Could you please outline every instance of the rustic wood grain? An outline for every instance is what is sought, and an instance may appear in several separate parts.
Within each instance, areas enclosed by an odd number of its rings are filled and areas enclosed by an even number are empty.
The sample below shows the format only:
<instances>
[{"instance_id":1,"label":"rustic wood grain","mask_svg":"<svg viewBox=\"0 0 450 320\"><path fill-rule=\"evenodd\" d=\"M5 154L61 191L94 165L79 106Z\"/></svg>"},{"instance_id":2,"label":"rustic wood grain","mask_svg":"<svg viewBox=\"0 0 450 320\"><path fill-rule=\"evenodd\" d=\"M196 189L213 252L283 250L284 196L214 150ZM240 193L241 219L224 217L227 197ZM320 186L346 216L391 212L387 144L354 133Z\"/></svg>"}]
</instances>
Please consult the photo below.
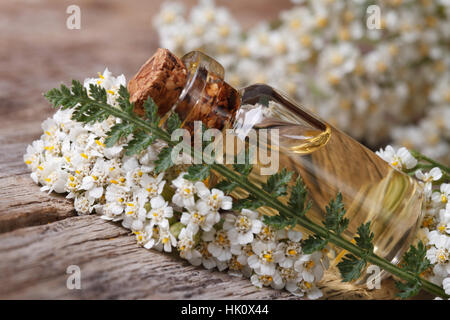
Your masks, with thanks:
<instances>
[{"instance_id":1,"label":"rustic wood grain","mask_svg":"<svg viewBox=\"0 0 450 320\"><path fill-rule=\"evenodd\" d=\"M151 16L157 12L161 1L80 0L76 3L82 9L82 30L68 30L65 26L67 6L74 3L70 0L46 0L34 1L18 0L0 2L0 106L0 233L0 285L0 299L30 298L45 299L154 299L158 298L169 299L187 298L206 299L294 299L289 293L268 289L257 289L247 280L230 276L225 273L192 266L173 255L164 254L138 247L128 231L117 225L103 221L97 216L74 217L72 202L59 195L42 193L28 176L28 171L22 159L26 146L41 135L40 123L54 112L41 94L62 83L95 75L107 66L115 74L124 73L128 80L158 47L158 38L152 27ZM280 10L291 6L289 0L274 1L270 0L235 1L219 0L217 2L230 8L245 28L261 20L276 18ZM393 297L390 290L379 290L377 295L349 284L343 289L336 278L330 272L323 282L325 297L340 299L364 299ZM82 276L82 290L68 290L66 286L66 270L69 265L80 265ZM191 6L196 0L183 1ZM382 287L391 289L391 283Z\"/></svg>"},{"instance_id":2,"label":"rustic wood grain","mask_svg":"<svg viewBox=\"0 0 450 320\"><path fill-rule=\"evenodd\" d=\"M200 267L195 267L172 255L137 247L134 237L130 236L128 231L118 225L101 220L98 216L83 216L64 220L46 225L20 229L0 236L0 299L73 299L187 299L191 298L200 299L228 298L239 299L264 299L295 298L287 293L270 289L257 289L248 280L231 276L223 272L206 270ZM69 265L78 265L81 270L81 290L69 290L66 286L67 275L66 270Z\"/></svg>"},{"instance_id":3,"label":"rustic wood grain","mask_svg":"<svg viewBox=\"0 0 450 320\"><path fill-rule=\"evenodd\" d=\"M74 216L76 214L74 210L72 200L66 199L65 195L57 194L49 194L45 192L40 192L40 187L33 182L27 172L26 174L16 175L4 178L0 178L0 183L3 187L0 190L0 233L7 232L21 227L39 225Z\"/></svg>"},{"instance_id":4,"label":"rustic wood grain","mask_svg":"<svg viewBox=\"0 0 450 320\"><path fill-rule=\"evenodd\" d=\"M267 288L259 289L253 286L248 279L238 278L216 270L208 270L190 265L185 261L173 254L161 253L155 250L147 250L138 246L129 231L114 223L103 221L97 216L92 215L71 218L44 225L19 229L0 236L0 299L300 299L286 292ZM332 273L328 273L321 284L327 298L332 299L374 299L395 297L391 280L383 282L383 290L368 291L352 284L346 284L343 291L341 282ZM81 290L69 290L66 286L68 275L65 270L72 265L80 266L81 273Z\"/></svg>"}]
</instances>

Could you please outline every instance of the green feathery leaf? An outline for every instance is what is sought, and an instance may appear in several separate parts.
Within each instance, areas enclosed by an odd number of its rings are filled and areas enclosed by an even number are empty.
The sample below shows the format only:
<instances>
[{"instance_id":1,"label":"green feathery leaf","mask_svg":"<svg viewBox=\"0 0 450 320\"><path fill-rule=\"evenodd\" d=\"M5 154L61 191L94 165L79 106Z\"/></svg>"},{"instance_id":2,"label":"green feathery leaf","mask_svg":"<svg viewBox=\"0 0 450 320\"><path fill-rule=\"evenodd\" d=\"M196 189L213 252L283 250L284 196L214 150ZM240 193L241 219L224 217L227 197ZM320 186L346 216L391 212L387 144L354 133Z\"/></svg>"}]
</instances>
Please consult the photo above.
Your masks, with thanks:
<instances>
[{"instance_id":1,"label":"green feathery leaf","mask_svg":"<svg viewBox=\"0 0 450 320\"><path fill-rule=\"evenodd\" d=\"M121 138L129 136L133 131L134 129L134 125L126 122L122 122L114 125L107 134L107 138L105 139L105 143L106 147L111 147L115 145Z\"/></svg>"},{"instance_id":2,"label":"green feathery leaf","mask_svg":"<svg viewBox=\"0 0 450 320\"><path fill-rule=\"evenodd\" d=\"M366 265L366 260L358 258L352 254L348 254L343 257L341 262L337 265L342 277L342 281L347 282L358 279L361 275L362 270Z\"/></svg>"},{"instance_id":3,"label":"green feathery leaf","mask_svg":"<svg viewBox=\"0 0 450 320\"><path fill-rule=\"evenodd\" d=\"M419 292L422 287L422 284L420 280L420 274L428 269L431 265L430 261L426 257L426 248L422 241L420 241L415 248L412 244L408 251L404 254L403 259L401 264L401 268L417 276L417 281L410 281L406 282L396 281L395 283L397 287L400 291L397 295L404 299L411 297L415 295Z\"/></svg>"},{"instance_id":4,"label":"green feathery leaf","mask_svg":"<svg viewBox=\"0 0 450 320\"><path fill-rule=\"evenodd\" d=\"M117 101L118 103L120 108L128 114L132 114L134 109L134 104L132 103L130 103L130 98L129 93L126 87L122 85L120 85L120 87L118 91L119 97L118 96Z\"/></svg>"},{"instance_id":5,"label":"green feathery leaf","mask_svg":"<svg viewBox=\"0 0 450 320\"><path fill-rule=\"evenodd\" d=\"M103 87L97 86L99 85L90 84L89 87L90 95L95 101L106 104L107 102L107 95L106 91Z\"/></svg>"},{"instance_id":6,"label":"green feathery leaf","mask_svg":"<svg viewBox=\"0 0 450 320\"><path fill-rule=\"evenodd\" d=\"M397 293L397 296L401 297L402 299L406 299L414 296L418 294L422 286L420 282L418 281L412 281L404 283L396 280L395 284L397 288L400 292Z\"/></svg>"},{"instance_id":7,"label":"green feathery leaf","mask_svg":"<svg viewBox=\"0 0 450 320\"><path fill-rule=\"evenodd\" d=\"M411 272L417 275L427 270L431 265L430 261L426 258L426 254L427 250L425 246L422 241L419 241L417 248L412 245L410 246L409 250L405 253L403 257L403 261L401 265L403 269Z\"/></svg>"},{"instance_id":8,"label":"green feathery leaf","mask_svg":"<svg viewBox=\"0 0 450 320\"><path fill-rule=\"evenodd\" d=\"M255 210L263 206L264 206L264 202L260 200L253 196L246 197L248 198L236 200L233 204L233 210L239 211L243 209L246 209Z\"/></svg>"},{"instance_id":9,"label":"green feathery leaf","mask_svg":"<svg viewBox=\"0 0 450 320\"><path fill-rule=\"evenodd\" d=\"M367 224L362 224L358 227L357 232L357 237L355 237L355 239L357 246L363 249L368 251L372 251L373 250L373 246L372 242L374 237L374 235L370 230L370 222L365 223Z\"/></svg>"},{"instance_id":10,"label":"green feathery leaf","mask_svg":"<svg viewBox=\"0 0 450 320\"><path fill-rule=\"evenodd\" d=\"M172 166L173 166L172 158L171 156L172 148L168 147L164 147L161 151L158 156L158 158L155 162L156 166L155 167L155 173L159 173L165 171Z\"/></svg>"},{"instance_id":11,"label":"green feathery leaf","mask_svg":"<svg viewBox=\"0 0 450 320\"><path fill-rule=\"evenodd\" d=\"M289 199L288 204L292 210L298 214L298 216L304 216L311 206L313 202L309 201L306 204L306 198L308 193L305 185L301 177L299 176L296 181L295 185L291 188L291 194Z\"/></svg>"},{"instance_id":12,"label":"green feathery leaf","mask_svg":"<svg viewBox=\"0 0 450 320\"><path fill-rule=\"evenodd\" d=\"M263 221L266 225L270 225L276 229L283 229L290 226L294 226L297 224L297 220L293 221L292 219L288 219L282 216L278 215L273 215L275 216L263 216Z\"/></svg>"},{"instance_id":13,"label":"green feathery leaf","mask_svg":"<svg viewBox=\"0 0 450 320\"><path fill-rule=\"evenodd\" d=\"M250 160L252 159L252 155L250 150L248 150L248 153L246 149L242 150L240 154L235 157L235 164L233 164L233 169L241 174L242 176L247 177L251 172L253 168L253 164L250 164ZM245 161L243 164L239 163L237 163L237 159L239 159L239 158L242 153L245 157Z\"/></svg>"},{"instance_id":14,"label":"green feathery leaf","mask_svg":"<svg viewBox=\"0 0 450 320\"><path fill-rule=\"evenodd\" d=\"M302 241L302 251L306 254L310 254L316 251L322 250L328 243L328 240L323 238L319 236L311 236L306 239Z\"/></svg>"},{"instance_id":15,"label":"green feathery leaf","mask_svg":"<svg viewBox=\"0 0 450 320\"><path fill-rule=\"evenodd\" d=\"M270 194L275 197L282 196L287 194L287 186L289 181L291 180L293 172L287 171L288 170L284 167L281 171L270 176L265 184L261 185L263 189Z\"/></svg>"},{"instance_id":16,"label":"green feathery leaf","mask_svg":"<svg viewBox=\"0 0 450 320\"><path fill-rule=\"evenodd\" d=\"M326 208L326 212L324 224L327 229L339 235L348 227L349 221L347 218L344 218L346 211L344 208L344 205L342 201L342 194L338 193L335 200L331 200Z\"/></svg>"},{"instance_id":17,"label":"green feathery leaf","mask_svg":"<svg viewBox=\"0 0 450 320\"><path fill-rule=\"evenodd\" d=\"M233 165L233 169L246 179L252 170L253 166L250 162L251 157L251 152L246 152L246 150L243 150L239 155L235 157L235 162ZM214 186L216 187L215 188L219 189L229 194L230 193L239 185L238 183L234 181L230 181L226 179L224 179ZM245 156L245 160L243 164L239 163L237 163L237 159L240 157L238 156L243 154Z\"/></svg>"},{"instance_id":18,"label":"green feathery leaf","mask_svg":"<svg viewBox=\"0 0 450 320\"><path fill-rule=\"evenodd\" d=\"M143 150L148 148L154 141L155 140L153 136L142 131L138 131L133 134L133 138L128 144L125 148L126 150L126 155L129 156L140 153Z\"/></svg>"},{"instance_id":19,"label":"green feathery leaf","mask_svg":"<svg viewBox=\"0 0 450 320\"><path fill-rule=\"evenodd\" d=\"M52 105L55 108L61 107L63 109L67 109L74 108L79 102L75 99L74 99L70 89L62 83L59 89L55 88L48 91L44 96ZM80 94L81 97L88 96L84 89ZM80 82L73 80L73 84L78 87L78 83L81 86Z\"/></svg>"},{"instance_id":20,"label":"green feathery leaf","mask_svg":"<svg viewBox=\"0 0 450 320\"><path fill-rule=\"evenodd\" d=\"M225 193L229 194L230 193L239 185L238 183L234 181L230 181L226 179L224 179L222 180L213 187L221 190Z\"/></svg>"},{"instance_id":21,"label":"green feathery leaf","mask_svg":"<svg viewBox=\"0 0 450 320\"><path fill-rule=\"evenodd\" d=\"M192 181L200 181L204 180L209 177L210 173L210 166L205 164L201 164L197 165L193 165L189 166L187 170L189 172L183 176L184 179Z\"/></svg>"},{"instance_id":22,"label":"green feathery leaf","mask_svg":"<svg viewBox=\"0 0 450 320\"><path fill-rule=\"evenodd\" d=\"M145 113L145 115L149 122L156 126L159 124L160 119L158 115L157 114L158 108L156 104L153 99L149 96L143 105Z\"/></svg>"},{"instance_id":23,"label":"green feathery leaf","mask_svg":"<svg viewBox=\"0 0 450 320\"><path fill-rule=\"evenodd\" d=\"M166 125L167 123L167 131L170 135L171 134L177 129L180 128L181 124L181 121L177 113L173 112L169 117L167 120Z\"/></svg>"}]
</instances>

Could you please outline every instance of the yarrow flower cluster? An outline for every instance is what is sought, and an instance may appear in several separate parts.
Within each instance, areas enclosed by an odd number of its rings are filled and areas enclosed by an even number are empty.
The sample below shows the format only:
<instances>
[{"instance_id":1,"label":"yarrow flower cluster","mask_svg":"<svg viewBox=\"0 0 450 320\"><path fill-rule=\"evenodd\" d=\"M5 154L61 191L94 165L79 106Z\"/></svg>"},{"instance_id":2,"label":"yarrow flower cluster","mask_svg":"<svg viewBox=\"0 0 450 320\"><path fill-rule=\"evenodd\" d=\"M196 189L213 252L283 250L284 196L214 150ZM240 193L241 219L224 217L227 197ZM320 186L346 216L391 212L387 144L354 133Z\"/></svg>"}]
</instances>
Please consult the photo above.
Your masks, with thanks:
<instances>
[{"instance_id":1,"label":"yarrow flower cluster","mask_svg":"<svg viewBox=\"0 0 450 320\"><path fill-rule=\"evenodd\" d=\"M417 161L405 147L401 148L396 151L393 147L389 146L379 151L376 153L394 168L408 172L414 175L424 189L425 203L425 211L419 237L427 246L426 258L431 262L432 267L428 272L428 276L431 281L439 285L443 286L447 294L450 294L450 201L450 182L448 178L444 178L445 173L438 167L433 167L428 170L420 169Z\"/></svg>"},{"instance_id":2,"label":"yarrow flower cluster","mask_svg":"<svg viewBox=\"0 0 450 320\"><path fill-rule=\"evenodd\" d=\"M278 21L264 22L248 30L243 30L240 24L225 7L217 7L213 0L202 0L188 12L181 2L165 1L154 19L154 25L160 35L160 45L180 54L199 49L216 58L227 69L227 79L233 86L243 86L255 83L266 83L284 91L330 123L375 147L390 138L395 144L418 150L432 158L449 162L450 114L450 57L448 44L450 36L450 2L442 0L434 1L393 0L376 2L380 11L380 29L369 29L366 24L369 15L365 10L374 2L365 1L295 0L293 8L280 13Z\"/></svg>"},{"instance_id":3,"label":"yarrow flower cluster","mask_svg":"<svg viewBox=\"0 0 450 320\"><path fill-rule=\"evenodd\" d=\"M249 278L256 287L268 286L278 289L285 289L298 296L306 295L310 299L320 298L323 294L316 286L328 265L326 250L304 255L301 244L302 233L297 231L277 230L263 223L261 214L245 208L238 212L232 211L232 198L219 189L209 188L203 181L191 181L184 179L185 172L175 172L175 178L169 178L167 172L155 174L155 160L165 144L158 140L136 156L125 156L124 147L131 137L122 137L113 147L107 147L105 140L108 131L121 120L112 116L103 121L90 125L85 125L71 120L72 110L58 110L53 117L45 121L42 126L44 132L40 139L29 145L23 159L32 172L31 177L37 183L42 185L41 190L48 192L67 193L67 197L73 199L76 212L80 215L95 213L105 220L121 222L122 226L132 231L138 244L147 249L153 248L165 252L178 251L179 255L194 265L201 265L208 269L216 268L221 271L227 270L230 274ZM116 106L119 87L127 85L124 76L114 77L107 69L97 78L86 79L84 85L89 91L89 84L93 83L105 89L109 105Z\"/></svg>"}]
</instances>

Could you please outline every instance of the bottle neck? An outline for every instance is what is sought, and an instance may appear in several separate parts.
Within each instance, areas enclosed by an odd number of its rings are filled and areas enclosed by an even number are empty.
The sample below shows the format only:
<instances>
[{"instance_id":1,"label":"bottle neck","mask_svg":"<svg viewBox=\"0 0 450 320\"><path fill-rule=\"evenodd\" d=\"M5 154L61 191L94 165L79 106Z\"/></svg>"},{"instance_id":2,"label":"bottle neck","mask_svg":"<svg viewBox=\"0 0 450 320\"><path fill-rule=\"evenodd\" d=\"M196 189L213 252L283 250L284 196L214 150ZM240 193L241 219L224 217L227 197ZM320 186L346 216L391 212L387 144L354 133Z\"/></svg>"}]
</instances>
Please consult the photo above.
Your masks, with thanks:
<instances>
[{"instance_id":1,"label":"bottle neck","mask_svg":"<svg viewBox=\"0 0 450 320\"><path fill-rule=\"evenodd\" d=\"M177 113L182 123L182 127L192 132L193 130L195 121L202 121L207 128L214 128L222 130L231 126L241 103L241 95L237 90L224 81L223 77L224 73L223 68L218 62L202 53L196 51L185 55L182 59L188 71L188 75L187 82L174 107L173 111Z\"/></svg>"},{"instance_id":2,"label":"bottle neck","mask_svg":"<svg viewBox=\"0 0 450 320\"><path fill-rule=\"evenodd\" d=\"M181 58L187 70L187 81L172 111L177 113L182 123L182 127L194 133L194 122L200 121L208 128L213 128L221 130L229 128L235 129L250 123L256 124L270 113L270 103L275 103L282 106L283 113L275 116L289 122L299 123L315 131L328 132L330 127L324 122L300 107L294 102L268 85L260 84L255 84L239 90L235 89L224 80L224 69L216 60L198 51L193 51ZM242 105L251 106L255 109L260 109L264 116L255 112L248 113L241 109Z\"/></svg>"}]
</instances>

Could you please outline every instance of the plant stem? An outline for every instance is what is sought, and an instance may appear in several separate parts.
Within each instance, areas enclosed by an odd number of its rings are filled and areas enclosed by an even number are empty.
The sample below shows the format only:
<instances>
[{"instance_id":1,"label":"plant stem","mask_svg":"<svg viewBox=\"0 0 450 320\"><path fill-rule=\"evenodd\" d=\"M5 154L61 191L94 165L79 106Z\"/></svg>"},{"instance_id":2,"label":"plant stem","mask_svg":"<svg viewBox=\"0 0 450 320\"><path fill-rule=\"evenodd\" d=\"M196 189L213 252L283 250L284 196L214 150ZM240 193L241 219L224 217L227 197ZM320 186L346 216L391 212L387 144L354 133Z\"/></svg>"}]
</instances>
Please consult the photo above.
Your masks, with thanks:
<instances>
[{"instance_id":1,"label":"plant stem","mask_svg":"<svg viewBox=\"0 0 450 320\"><path fill-rule=\"evenodd\" d=\"M299 218L293 210L257 186L224 165L212 163L211 168L215 171L231 181L237 182L239 186L246 190L258 198L263 200L269 206L275 209L283 216L296 217L299 225L303 227L317 235L327 239L332 243L358 257L365 257L367 261L378 266L392 274L406 281L415 281L419 280L422 284L423 289L436 296L444 298L448 298L442 288L424 279L402 269L383 258L376 255L372 252L367 252L344 238L331 232L319 225L304 217ZM109 105L86 99L81 99L80 103L87 103L94 104L98 107L123 120L133 123L141 129L149 133L173 146L175 142L171 140L171 136L162 129L147 122L143 119L137 116L131 115ZM440 167L445 171L450 169L432 160L425 157L423 159ZM194 153L199 151L193 150Z\"/></svg>"},{"instance_id":2,"label":"plant stem","mask_svg":"<svg viewBox=\"0 0 450 320\"><path fill-rule=\"evenodd\" d=\"M450 173L450 167L445 166L445 165L438 162L430 158L415 150L411 150L411 154L418 160L420 161L421 160L425 161L431 164L436 167L440 167L439 168L447 173Z\"/></svg>"}]
</instances>

